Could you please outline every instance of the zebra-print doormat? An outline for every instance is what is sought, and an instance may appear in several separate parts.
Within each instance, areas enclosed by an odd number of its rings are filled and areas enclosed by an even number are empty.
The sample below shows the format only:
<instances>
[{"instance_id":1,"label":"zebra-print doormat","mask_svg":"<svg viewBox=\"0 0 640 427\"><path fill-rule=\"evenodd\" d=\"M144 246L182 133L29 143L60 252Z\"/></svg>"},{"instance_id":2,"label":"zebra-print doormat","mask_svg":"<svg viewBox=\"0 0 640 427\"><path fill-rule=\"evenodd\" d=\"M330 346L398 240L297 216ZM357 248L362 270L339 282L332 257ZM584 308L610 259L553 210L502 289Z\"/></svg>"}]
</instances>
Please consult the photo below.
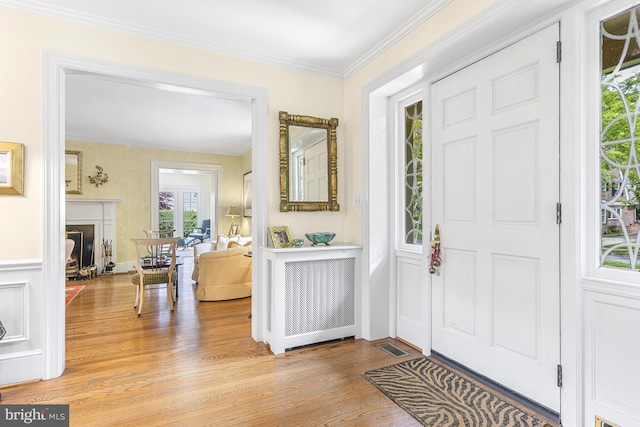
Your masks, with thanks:
<instances>
[{"instance_id":1,"label":"zebra-print doormat","mask_svg":"<svg viewBox=\"0 0 640 427\"><path fill-rule=\"evenodd\" d=\"M508 402L482 385L464 377L425 356L363 373L364 377L424 426L443 427L447 426L520 427L540 427L547 426L546 422Z\"/></svg>"}]
</instances>

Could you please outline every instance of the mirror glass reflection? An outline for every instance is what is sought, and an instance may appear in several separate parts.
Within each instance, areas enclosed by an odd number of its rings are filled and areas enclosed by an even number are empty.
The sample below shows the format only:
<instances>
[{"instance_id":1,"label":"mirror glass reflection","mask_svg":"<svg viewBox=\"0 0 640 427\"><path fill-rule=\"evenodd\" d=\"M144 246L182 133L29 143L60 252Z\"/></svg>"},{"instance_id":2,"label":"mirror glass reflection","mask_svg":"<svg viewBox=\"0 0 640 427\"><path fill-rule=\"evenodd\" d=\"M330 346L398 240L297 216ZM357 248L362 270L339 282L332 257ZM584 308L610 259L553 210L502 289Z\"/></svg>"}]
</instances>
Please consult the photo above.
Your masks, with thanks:
<instances>
[{"instance_id":1,"label":"mirror glass reflection","mask_svg":"<svg viewBox=\"0 0 640 427\"><path fill-rule=\"evenodd\" d=\"M327 129L299 126L289 126L290 196L290 201L315 201L328 202L328 168Z\"/></svg>"}]
</instances>

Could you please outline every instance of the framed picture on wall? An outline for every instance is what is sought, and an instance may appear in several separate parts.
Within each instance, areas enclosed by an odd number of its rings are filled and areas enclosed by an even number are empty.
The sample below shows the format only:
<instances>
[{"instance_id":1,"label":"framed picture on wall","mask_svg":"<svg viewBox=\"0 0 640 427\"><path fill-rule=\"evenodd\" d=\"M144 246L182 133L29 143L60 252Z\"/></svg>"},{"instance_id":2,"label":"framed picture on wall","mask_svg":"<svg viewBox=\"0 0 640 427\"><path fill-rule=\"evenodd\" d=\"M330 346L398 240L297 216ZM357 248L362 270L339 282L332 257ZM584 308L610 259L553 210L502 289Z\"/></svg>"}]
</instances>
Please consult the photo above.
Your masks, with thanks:
<instances>
[{"instance_id":1,"label":"framed picture on wall","mask_svg":"<svg viewBox=\"0 0 640 427\"><path fill-rule=\"evenodd\" d=\"M250 171L243 175L243 217L252 217L252 172Z\"/></svg>"},{"instance_id":2,"label":"framed picture on wall","mask_svg":"<svg viewBox=\"0 0 640 427\"><path fill-rule=\"evenodd\" d=\"M23 195L23 187L24 177L23 173L24 163L24 145L20 143L0 142L0 194Z\"/></svg>"}]
</instances>

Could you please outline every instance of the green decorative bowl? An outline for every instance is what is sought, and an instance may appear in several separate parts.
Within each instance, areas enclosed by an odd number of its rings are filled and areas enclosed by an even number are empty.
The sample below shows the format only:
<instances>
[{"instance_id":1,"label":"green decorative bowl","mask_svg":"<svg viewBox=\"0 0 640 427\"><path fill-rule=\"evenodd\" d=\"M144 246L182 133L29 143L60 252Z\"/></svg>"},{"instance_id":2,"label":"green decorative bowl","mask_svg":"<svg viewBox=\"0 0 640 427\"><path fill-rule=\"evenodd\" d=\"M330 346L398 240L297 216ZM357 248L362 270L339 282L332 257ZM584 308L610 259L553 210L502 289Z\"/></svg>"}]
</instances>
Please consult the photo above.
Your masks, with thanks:
<instances>
[{"instance_id":1,"label":"green decorative bowl","mask_svg":"<svg viewBox=\"0 0 640 427\"><path fill-rule=\"evenodd\" d=\"M335 237L335 233L331 232L316 232L312 233L306 233L305 235L307 238L314 246L323 243L321 244L329 245L329 242Z\"/></svg>"}]
</instances>

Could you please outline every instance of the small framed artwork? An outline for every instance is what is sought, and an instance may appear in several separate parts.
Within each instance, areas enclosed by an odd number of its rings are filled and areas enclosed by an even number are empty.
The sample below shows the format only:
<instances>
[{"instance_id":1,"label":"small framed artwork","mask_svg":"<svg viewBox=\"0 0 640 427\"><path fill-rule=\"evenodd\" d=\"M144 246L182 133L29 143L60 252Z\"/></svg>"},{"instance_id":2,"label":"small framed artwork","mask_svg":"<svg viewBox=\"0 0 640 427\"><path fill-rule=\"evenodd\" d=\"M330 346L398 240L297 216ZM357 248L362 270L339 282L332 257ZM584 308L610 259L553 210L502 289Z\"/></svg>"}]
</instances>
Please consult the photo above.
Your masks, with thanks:
<instances>
[{"instance_id":1,"label":"small framed artwork","mask_svg":"<svg viewBox=\"0 0 640 427\"><path fill-rule=\"evenodd\" d=\"M0 194L19 195L23 195L24 169L24 145L20 143L0 142Z\"/></svg>"},{"instance_id":2,"label":"small framed artwork","mask_svg":"<svg viewBox=\"0 0 640 427\"><path fill-rule=\"evenodd\" d=\"M243 175L243 217L252 217L252 172L250 171Z\"/></svg>"},{"instance_id":3,"label":"small framed artwork","mask_svg":"<svg viewBox=\"0 0 640 427\"><path fill-rule=\"evenodd\" d=\"M294 245L293 240L292 240L287 226L275 226L269 228L269 232L272 240L274 248L278 248L293 247Z\"/></svg>"},{"instance_id":4,"label":"small framed artwork","mask_svg":"<svg viewBox=\"0 0 640 427\"><path fill-rule=\"evenodd\" d=\"M231 236L236 236L238 233L238 225L236 224L234 224L230 226L230 229L228 235Z\"/></svg>"}]
</instances>

